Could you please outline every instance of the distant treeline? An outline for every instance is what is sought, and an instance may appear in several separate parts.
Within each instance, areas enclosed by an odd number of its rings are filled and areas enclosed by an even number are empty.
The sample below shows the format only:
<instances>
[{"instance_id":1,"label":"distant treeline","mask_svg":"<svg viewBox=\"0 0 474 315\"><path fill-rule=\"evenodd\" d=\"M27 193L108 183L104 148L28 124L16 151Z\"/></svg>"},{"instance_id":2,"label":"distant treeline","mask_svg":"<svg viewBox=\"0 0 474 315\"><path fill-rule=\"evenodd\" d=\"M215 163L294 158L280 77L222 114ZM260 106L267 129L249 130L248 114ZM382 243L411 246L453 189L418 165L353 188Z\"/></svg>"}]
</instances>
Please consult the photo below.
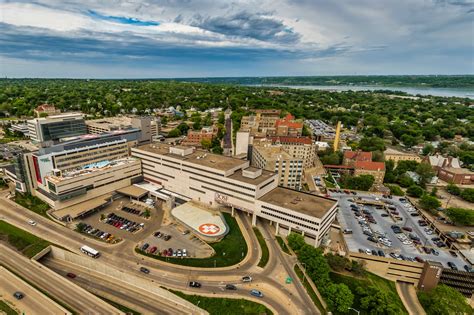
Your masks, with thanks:
<instances>
[{"instance_id":1,"label":"distant treeline","mask_svg":"<svg viewBox=\"0 0 474 315\"><path fill-rule=\"evenodd\" d=\"M447 88L474 88L474 75L410 75L376 76L371 75L367 76L299 76L277 77L231 77L209 78L196 78L174 79L180 81L211 83L238 84L245 85L273 84L278 85L336 85L377 86L420 87Z\"/></svg>"}]
</instances>

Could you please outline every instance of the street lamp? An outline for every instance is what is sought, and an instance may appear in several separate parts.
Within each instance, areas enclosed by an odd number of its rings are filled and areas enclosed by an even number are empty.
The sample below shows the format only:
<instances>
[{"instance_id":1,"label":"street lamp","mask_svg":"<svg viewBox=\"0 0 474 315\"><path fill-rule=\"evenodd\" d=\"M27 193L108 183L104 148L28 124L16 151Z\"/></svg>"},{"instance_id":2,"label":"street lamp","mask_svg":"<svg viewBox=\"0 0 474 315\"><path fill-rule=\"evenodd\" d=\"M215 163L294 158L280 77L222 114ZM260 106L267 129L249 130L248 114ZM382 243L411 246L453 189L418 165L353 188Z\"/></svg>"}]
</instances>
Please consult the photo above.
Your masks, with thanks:
<instances>
[{"instance_id":1,"label":"street lamp","mask_svg":"<svg viewBox=\"0 0 474 315\"><path fill-rule=\"evenodd\" d=\"M306 275L306 263L302 263L303 267L304 267L303 274L303 284L304 286Z\"/></svg>"},{"instance_id":2,"label":"street lamp","mask_svg":"<svg viewBox=\"0 0 474 315\"><path fill-rule=\"evenodd\" d=\"M356 309L350 307L347 309L355 311L357 314L360 314L360 311Z\"/></svg>"}]
</instances>

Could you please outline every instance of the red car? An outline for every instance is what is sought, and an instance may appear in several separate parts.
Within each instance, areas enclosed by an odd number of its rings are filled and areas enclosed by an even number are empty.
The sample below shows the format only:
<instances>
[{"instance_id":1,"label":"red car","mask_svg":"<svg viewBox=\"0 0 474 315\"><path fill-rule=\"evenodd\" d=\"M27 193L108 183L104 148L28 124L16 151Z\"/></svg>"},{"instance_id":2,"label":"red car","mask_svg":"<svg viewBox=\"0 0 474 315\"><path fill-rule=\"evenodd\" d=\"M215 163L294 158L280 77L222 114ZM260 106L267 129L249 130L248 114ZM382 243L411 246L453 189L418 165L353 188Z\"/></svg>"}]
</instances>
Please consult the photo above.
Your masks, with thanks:
<instances>
[{"instance_id":1,"label":"red car","mask_svg":"<svg viewBox=\"0 0 474 315\"><path fill-rule=\"evenodd\" d=\"M410 232L411 232L414 230L410 227L402 227L403 230Z\"/></svg>"},{"instance_id":2,"label":"red car","mask_svg":"<svg viewBox=\"0 0 474 315\"><path fill-rule=\"evenodd\" d=\"M74 279L76 276L74 273L69 273L71 272L67 273L67 277Z\"/></svg>"},{"instance_id":3,"label":"red car","mask_svg":"<svg viewBox=\"0 0 474 315\"><path fill-rule=\"evenodd\" d=\"M168 256L168 250L164 249L161 254L163 256Z\"/></svg>"},{"instance_id":4,"label":"red car","mask_svg":"<svg viewBox=\"0 0 474 315\"><path fill-rule=\"evenodd\" d=\"M156 252L157 248L156 246L153 246L149 251L150 254L152 254Z\"/></svg>"}]
</instances>

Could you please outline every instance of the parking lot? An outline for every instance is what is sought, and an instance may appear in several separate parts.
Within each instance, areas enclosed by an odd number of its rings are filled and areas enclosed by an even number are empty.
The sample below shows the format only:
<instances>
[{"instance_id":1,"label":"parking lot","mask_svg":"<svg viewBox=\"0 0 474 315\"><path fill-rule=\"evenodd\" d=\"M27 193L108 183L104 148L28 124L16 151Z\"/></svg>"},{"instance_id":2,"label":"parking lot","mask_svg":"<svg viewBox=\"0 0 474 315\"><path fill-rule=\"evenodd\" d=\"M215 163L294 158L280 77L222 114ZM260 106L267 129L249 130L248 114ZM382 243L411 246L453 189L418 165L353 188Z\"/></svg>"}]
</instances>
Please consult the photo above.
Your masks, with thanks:
<instances>
[{"instance_id":1,"label":"parking lot","mask_svg":"<svg viewBox=\"0 0 474 315\"><path fill-rule=\"evenodd\" d=\"M195 236L189 231L176 224L169 224L171 225L161 226L158 230L154 231L138 244L139 248L142 248L144 244L148 244L146 251L150 251L154 247L156 247L154 254L159 254L166 256L178 257L178 248L182 252L186 249L186 257L203 258L212 256L213 252L212 248L204 242ZM168 250L171 249L171 255L164 253L164 250ZM154 236L160 231L161 235ZM166 240L165 236L169 236L169 240Z\"/></svg>"},{"instance_id":2,"label":"parking lot","mask_svg":"<svg viewBox=\"0 0 474 315\"><path fill-rule=\"evenodd\" d=\"M134 205L130 205L129 198L120 198L102 210L83 219L76 223L83 222L81 223L87 224L100 231L111 235L116 239L125 239L137 242L141 241L147 235L160 227L163 217L160 204L155 205L155 209L147 208L151 210L149 220L142 215L146 211L146 207L141 207Z\"/></svg>"},{"instance_id":3,"label":"parking lot","mask_svg":"<svg viewBox=\"0 0 474 315\"><path fill-rule=\"evenodd\" d=\"M455 257L447 250L436 245L433 239L439 237L432 230L419 224L420 216L411 216L418 212L407 202L401 202L399 197L388 198L378 197L372 194L354 195L341 192L330 192L331 197L337 198L339 202L338 220L342 228L352 230L352 234L345 234L345 240L350 250L355 252L361 251L376 255L380 249L386 255L394 258L414 261L431 260L440 262L448 268L448 262L454 263L458 269L463 270L466 263L459 257ZM386 205L384 207L380 206L366 205L357 202L358 196L364 200Z\"/></svg>"}]
</instances>

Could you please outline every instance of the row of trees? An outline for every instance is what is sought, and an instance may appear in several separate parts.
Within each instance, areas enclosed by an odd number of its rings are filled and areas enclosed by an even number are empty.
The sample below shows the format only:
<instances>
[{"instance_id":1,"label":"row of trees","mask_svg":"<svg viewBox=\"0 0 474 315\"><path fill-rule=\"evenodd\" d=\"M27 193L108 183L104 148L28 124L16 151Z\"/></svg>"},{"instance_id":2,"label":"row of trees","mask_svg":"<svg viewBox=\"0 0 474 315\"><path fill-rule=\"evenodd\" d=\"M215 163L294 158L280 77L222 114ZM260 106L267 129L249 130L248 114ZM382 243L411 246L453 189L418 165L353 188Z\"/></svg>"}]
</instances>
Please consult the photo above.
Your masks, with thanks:
<instances>
[{"instance_id":1,"label":"row of trees","mask_svg":"<svg viewBox=\"0 0 474 315\"><path fill-rule=\"evenodd\" d=\"M348 271L355 276L364 278L366 274L364 265L354 260L331 254L324 256L322 250L306 244L302 236L294 233L288 236L288 242L290 246L297 254L300 261L305 264L307 273L317 286L332 312L344 314L349 312L349 307L353 306L357 297L359 306L364 311L371 314L404 314L399 305L395 301L396 297L393 296L395 293L382 290L374 285L370 285L366 287L358 286L352 289L344 283L337 283L331 280L330 274L331 269L337 272Z\"/></svg>"}]
</instances>

